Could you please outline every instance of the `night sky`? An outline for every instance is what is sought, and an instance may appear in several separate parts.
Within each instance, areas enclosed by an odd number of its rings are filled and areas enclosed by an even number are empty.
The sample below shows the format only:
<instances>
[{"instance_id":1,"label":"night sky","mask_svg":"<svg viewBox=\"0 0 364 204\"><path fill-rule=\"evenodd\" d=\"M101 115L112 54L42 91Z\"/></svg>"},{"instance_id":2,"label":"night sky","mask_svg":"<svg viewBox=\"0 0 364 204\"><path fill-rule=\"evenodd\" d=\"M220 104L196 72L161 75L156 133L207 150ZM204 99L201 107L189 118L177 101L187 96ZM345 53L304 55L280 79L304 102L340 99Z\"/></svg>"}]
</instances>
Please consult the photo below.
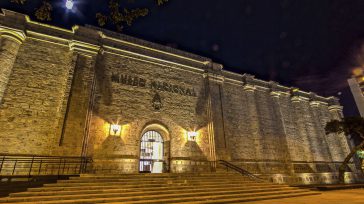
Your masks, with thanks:
<instances>
[{"instance_id":1,"label":"night sky","mask_svg":"<svg viewBox=\"0 0 364 204\"><path fill-rule=\"evenodd\" d=\"M149 16L138 19L131 27L125 27L122 33L180 49L211 58L216 62L224 64L224 69L235 72L252 74L261 79L276 81L284 85L298 87L305 91L312 91L325 96L338 96L344 106L344 115L359 115L349 88L346 81L354 67L360 66L360 54L364 57L364 10L364 0L172 0L159 8L153 0L128 0L123 3L129 8L145 6L150 9ZM97 25L95 13L107 11L108 0L76 0L77 12L72 13L65 10L63 0L51 1L54 6L53 20L47 23L67 28L75 24L82 25L88 24ZM35 21L34 12L35 8L39 6L41 1L35 0L28 0L25 6L19 6L7 0L0 0L0 7L28 14ZM112 26L105 27L114 30Z\"/></svg>"}]
</instances>

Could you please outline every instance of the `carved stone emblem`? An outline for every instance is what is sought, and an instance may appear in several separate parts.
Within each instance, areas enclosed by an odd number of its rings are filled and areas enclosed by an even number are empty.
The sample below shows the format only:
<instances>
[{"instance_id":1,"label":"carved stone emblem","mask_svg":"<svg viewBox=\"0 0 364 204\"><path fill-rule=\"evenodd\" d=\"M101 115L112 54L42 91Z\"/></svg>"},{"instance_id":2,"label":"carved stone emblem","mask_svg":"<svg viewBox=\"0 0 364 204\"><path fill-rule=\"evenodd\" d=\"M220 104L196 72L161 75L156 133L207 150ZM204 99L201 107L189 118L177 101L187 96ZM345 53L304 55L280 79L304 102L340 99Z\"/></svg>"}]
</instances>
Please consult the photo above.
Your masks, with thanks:
<instances>
[{"instance_id":1,"label":"carved stone emblem","mask_svg":"<svg viewBox=\"0 0 364 204\"><path fill-rule=\"evenodd\" d=\"M155 111L160 111L163 105L161 99L160 95L156 92L154 96L152 101L152 105Z\"/></svg>"}]
</instances>

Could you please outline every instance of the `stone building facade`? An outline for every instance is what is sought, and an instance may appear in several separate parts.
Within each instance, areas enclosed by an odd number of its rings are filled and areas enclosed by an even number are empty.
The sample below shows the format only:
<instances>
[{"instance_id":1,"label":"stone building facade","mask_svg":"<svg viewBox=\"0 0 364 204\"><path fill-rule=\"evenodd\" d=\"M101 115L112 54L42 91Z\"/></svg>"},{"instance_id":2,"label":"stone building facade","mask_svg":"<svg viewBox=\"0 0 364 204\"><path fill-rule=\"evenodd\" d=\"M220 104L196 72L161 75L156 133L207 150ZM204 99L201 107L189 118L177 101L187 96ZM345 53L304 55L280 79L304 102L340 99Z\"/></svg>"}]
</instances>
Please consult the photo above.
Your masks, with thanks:
<instances>
[{"instance_id":1,"label":"stone building facade","mask_svg":"<svg viewBox=\"0 0 364 204\"><path fill-rule=\"evenodd\" d=\"M163 172L188 172L209 171L217 168L215 161L226 160L254 173L269 174L280 182L287 181L309 183L334 181L338 165L350 151L345 135L326 135L324 129L326 122L342 118L342 108L335 97L327 98L269 81L260 80L249 74L237 74L223 70L223 66L207 58L94 27L75 26L70 30L34 22L24 15L3 9L0 18L0 154L21 154L79 156L88 156L94 158L93 168L94 172L134 173L144 169L142 156L146 156L147 166L154 162L159 164ZM356 170L352 164L348 179L354 179ZM161 155L154 149L159 148Z\"/></svg>"}]
</instances>

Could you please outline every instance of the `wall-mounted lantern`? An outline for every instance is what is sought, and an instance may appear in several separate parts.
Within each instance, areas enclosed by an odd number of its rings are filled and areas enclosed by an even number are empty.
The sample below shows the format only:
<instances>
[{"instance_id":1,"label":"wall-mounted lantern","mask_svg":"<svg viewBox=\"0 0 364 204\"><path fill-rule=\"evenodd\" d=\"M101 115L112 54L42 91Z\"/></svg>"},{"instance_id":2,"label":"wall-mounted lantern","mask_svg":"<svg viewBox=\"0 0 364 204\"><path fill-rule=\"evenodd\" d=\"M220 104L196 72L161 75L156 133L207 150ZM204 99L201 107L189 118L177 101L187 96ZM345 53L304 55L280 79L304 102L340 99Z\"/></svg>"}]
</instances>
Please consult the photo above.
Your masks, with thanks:
<instances>
[{"instance_id":1,"label":"wall-mounted lantern","mask_svg":"<svg viewBox=\"0 0 364 204\"><path fill-rule=\"evenodd\" d=\"M188 141L196 141L197 135L198 137L198 132L190 131L188 133L187 131Z\"/></svg>"},{"instance_id":2,"label":"wall-mounted lantern","mask_svg":"<svg viewBox=\"0 0 364 204\"><path fill-rule=\"evenodd\" d=\"M121 125L115 124L110 124L110 128L109 133L110 136L120 136L121 134Z\"/></svg>"}]
</instances>

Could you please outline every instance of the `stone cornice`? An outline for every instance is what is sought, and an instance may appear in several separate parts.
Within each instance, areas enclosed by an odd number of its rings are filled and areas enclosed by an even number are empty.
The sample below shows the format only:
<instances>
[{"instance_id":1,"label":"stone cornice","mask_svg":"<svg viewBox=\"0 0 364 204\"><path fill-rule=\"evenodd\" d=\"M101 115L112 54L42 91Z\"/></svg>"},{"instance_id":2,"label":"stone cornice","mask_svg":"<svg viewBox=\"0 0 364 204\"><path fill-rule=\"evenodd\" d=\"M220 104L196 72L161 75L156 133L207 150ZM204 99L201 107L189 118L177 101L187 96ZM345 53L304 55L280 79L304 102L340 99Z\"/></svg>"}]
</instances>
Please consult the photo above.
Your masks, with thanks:
<instances>
[{"instance_id":1,"label":"stone cornice","mask_svg":"<svg viewBox=\"0 0 364 204\"><path fill-rule=\"evenodd\" d=\"M91 44L95 46L106 46L114 48L114 50L118 50L127 51L131 54L135 54L135 57L145 57L147 61L149 57L153 57L156 59L161 59L165 63L173 62L176 65L184 65L198 69L204 70L211 63L211 59L189 53L165 46L160 45L135 38L122 34L91 26L73 26L71 30L61 28L33 21L28 16L8 10L2 9L2 14L0 14L0 25L11 27L16 26L16 29L24 30L24 33L29 34L31 38L56 44L65 46L69 46L74 41L78 41L87 44Z\"/></svg>"},{"instance_id":2,"label":"stone cornice","mask_svg":"<svg viewBox=\"0 0 364 204\"><path fill-rule=\"evenodd\" d=\"M212 62L212 60L208 58L197 55L187 52L170 47L154 43L133 37L115 32L98 27L86 25L87 28L93 28L91 29L98 30L100 34L101 32L101 37L106 40L116 41L120 43L122 43L126 45L138 47L144 49L145 49L163 54L168 55L195 62L201 64L207 65Z\"/></svg>"},{"instance_id":3,"label":"stone cornice","mask_svg":"<svg viewBox=\"0 0 364 204\"><path fill-rule=\"evenodd\" d=\"M215 82L223 84L222 83L224 82L225 78L221 75L215 73L211 73L207 72L203 74L204 79L205 78L207 78L211 81Z\"/></svg>"},{"instance_id":4,"label":"stone cornice","mask_svg":"<svg viewBox=\"0 0 364 204\"><path fill-rule=\"evenodd\" d=\"M308 102L309 100L309 98L306 98L298 95L296 96L292 96L291 99L292 102Z\"/></svg>"},{"instance_id":5,"label":"stone cornice","mask_svg":"<svg viewBox=\"0 0 364 204\"><path fill-rule=\"evenodd\" d=\"M196 68L195 66L191 66L184 64L179 63L172 61L162 59L155 57L149 56L142 54L137 53L128 51L129 50L124 50L109 46L103 45L101 49L103 50L103 53L105 53L122 57L133 59L138 61L142 61L146 63L154 64L160 66L167 67L184 71L195 73L200 73L200 74L204 73L204 69L200 68Z\"/></svg>"},{"instance_id":6,"label":"stone cornice","mask_svg":"<svg viewBox=\"0 0 364 204\"><path fill-rule=\"evenodd\" d=\"M73 26L72 29L65 29L33 21L28 16L8 10L2 9L2 13L0 13L0 35L18 40L20 43L26 38L44 41L66 47L74 51L93 56L101 49L105 51L104 53L121 55L148 62L185 70L197 73L205 73L204 76L218 83L227 83L242 86L248 84L258 89L266 91L267 90L282 94L291 94L292 88L283 86L275 82L269 82L257 79L254 76L246 74L239 74L223 70L221 65L214 63L209 58L203 57L165 46L160 45L107 30L91 26ZM332 99L319 96L317 96L315 101L332 104ZM295 94L304 99L310 98L310 93L299 90ZM272 83L274 86L272 90Z\"/></svg>"},{"instance_id":7,"label":"stone cornice","mask_svg":"<svg viewBox=\"0 0 364 204\"><path fill-rule=\"evenodd\" d=\"M258 79L253 75L247 74L240 74L228 71L222 70L222 74L223 74L225 78L224 83L232 84L238 86L244 86L248 84L256 90L261 90L274 92L273 95L276 96L284 96L282 95L294 97L295 96L299 96L299 98L295 98L294 101L311 101L313 100L317 102L322 105L328 105L332 97L323 97L311 92L306 92L294 87L288 87L281 85L277 82L273 81L266 81ZM311 97L314 96L314 99ZM293 92L294 89L294 94Z\"/></svg>"},{"instance_id":8,"label":"stone cornice","mask_svg":"<svg viewBox=\"0 0 364 204\"><path fill-rule=\"evenodd\" d=\"M277 97L278 99L281 95L281 92L273 91L271 91L270 94L272 97Z\"/></svg>"},{"instance_id":9,"label":"stone cornice","mask_svg":"<svg viewBox=\"0 0 364 204\"><path fill-rule=\"evenodd\" d=\"M26 34L21 30L3 26L0 25L0 37L8 38L14 40L14 41L19 43L20 45L26 38Z\"/></svg>"},{"instance_id":10,"label":"stone cornice","mask_svg":"<svg viewBox=\"0 0 364 204\"><path fill-rule=\"evenodd\" d=\"M310 106L315 107L324 106L328 106L328 103L321 101L310 101Z\"/></svg>"},{"instance_id":11,"label":"stone cornice","mask_svg":"<svg viewBox=\"0 0 364 204\"><path fill-rule=\"evenodd\" d=\"M214 82L221 83L223 83L225 79L225 78L222 74L223 65L216 63L209 63L207 66L206 70L205 68L204 78L208 78L210 80Z\"/></svg>"},{"instance_id":12,"label":"stone cornice","mask_svg":"<svg viewBox=\"0 0 364 204\"><path fill-rule=\"evenodd\" d=\"M343 109L343 106L337 105L331 105L328 107L329 111L340 111L340 113Z\"/></svg>"},{"instance_id":13,"label":"stone cornice","mask_svg":"<svg viewBox=\"0 0 364 204\"><path fill-rule=\"evenodd\" d=\"M84 55L92 57L97 55L98 54L100 50L100 46L99 46L92 44L82 42L73 40L69 42L69 46L70 50L77 52Z\"/></svg>"},{"instance_id":14,"label":"stone cornice","mask_svg":"<svg viewBox=\"0 0 364 204\"><path fill-rule=\"evenodd\" d=\"M256 88L254 85L246 84L243 86L243 90L245 91L249 91L253 92L257 89Z\"/></svg>"}]
</instances>

